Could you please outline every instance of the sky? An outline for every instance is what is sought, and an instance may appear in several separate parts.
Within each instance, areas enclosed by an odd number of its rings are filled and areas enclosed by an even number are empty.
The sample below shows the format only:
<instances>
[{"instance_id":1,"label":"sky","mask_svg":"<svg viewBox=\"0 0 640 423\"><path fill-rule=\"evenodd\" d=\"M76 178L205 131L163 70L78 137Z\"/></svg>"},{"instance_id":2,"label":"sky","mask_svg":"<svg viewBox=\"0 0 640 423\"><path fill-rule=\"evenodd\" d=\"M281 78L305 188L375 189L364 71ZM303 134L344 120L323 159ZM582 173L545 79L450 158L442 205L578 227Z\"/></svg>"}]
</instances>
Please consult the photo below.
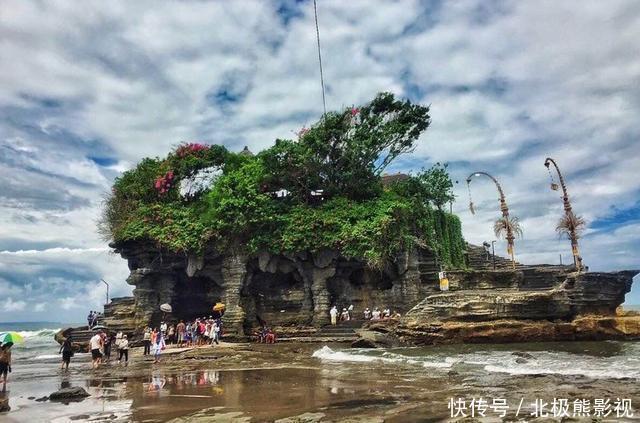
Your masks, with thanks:
<instances>
[{"instance_id":1,"label":"sky","mask_svg":"<svg viewBox=\"0 0 640 423\"><path fill-rule=\"evenodd\" d=\"M246 145L255 152L271 145L276 138L293 138L296 131L320 119L322 107L312 3L308 1L58 1L0 0L0 321L82 321L90 309L101 309L106 293L100 278L109 282L112 296L130 295L126 262L112 252L95 230L103 197L119 174L147 156L163 156L181 141L219 143L236 152ZM512 214L519 217L525 235L516 241L516 259L527 264L569 262L570 243L556 235L555 226L563 211L559 193L549 189L550 176L543 164L546 156L555 158L565 176L574 210L589 223L580 244L586 266L601 271L640 268L640 180L637 176L640 152L640 3L636 1L417 1L319 0L318 5L327 105L329 110L365 103L382 90L431 106L432 125L420 139L414 152L397 160L390 172L415 172L436 162L448 162L458 198L452 208L462 219L465 238L474 244L493 240L492 223L499 213L496 189L488 179L474 179L471 192L478 211L474 217L467 208L469 197L465 180L472 171L488 171L501 181ZM627 297L627 303L640 304L640 286ZM497 254L506 255L504 241L497 241Z\"/></svg>"}]
</instances>

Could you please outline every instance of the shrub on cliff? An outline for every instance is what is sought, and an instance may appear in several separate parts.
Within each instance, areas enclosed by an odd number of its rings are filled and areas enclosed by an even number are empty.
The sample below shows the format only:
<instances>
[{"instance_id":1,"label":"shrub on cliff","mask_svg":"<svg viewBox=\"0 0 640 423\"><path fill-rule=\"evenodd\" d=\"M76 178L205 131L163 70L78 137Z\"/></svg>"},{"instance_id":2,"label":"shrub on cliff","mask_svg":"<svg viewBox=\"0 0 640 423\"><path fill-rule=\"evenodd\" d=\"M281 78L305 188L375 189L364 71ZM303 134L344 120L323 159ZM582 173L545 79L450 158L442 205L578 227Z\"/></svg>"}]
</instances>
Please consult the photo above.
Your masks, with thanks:
<instances>
[{"instance_id":1,"label":"shrub on cliff","mask_svg":"<svg viewBox=\"0 0 640 423\"><path fill-rule=\"evenodd\" d=\"M445 265L458 266L462 264L462 237L458 218L442 211L442 206L453 199L450 180L445 166L437 166L384 188L380 177L385 168L399 156L412 150L419 136L430 125L429 108L396 99L391 93L379 95L368 105L327 114L320 122L300 132L298 140L280 140L256 156L229 152L221 146L192 143L181 144L165 158L146 159L117 179L105 205L101 226L104 236L115 241L150 240L173 251L200 252L208 244L222 250L232 247L246 248L249 252L266 251L280 253L337 249L346 257L365 260L372 266L380 266L397 252L418 245L432 248Z\"/></svg>"}]
</instances>

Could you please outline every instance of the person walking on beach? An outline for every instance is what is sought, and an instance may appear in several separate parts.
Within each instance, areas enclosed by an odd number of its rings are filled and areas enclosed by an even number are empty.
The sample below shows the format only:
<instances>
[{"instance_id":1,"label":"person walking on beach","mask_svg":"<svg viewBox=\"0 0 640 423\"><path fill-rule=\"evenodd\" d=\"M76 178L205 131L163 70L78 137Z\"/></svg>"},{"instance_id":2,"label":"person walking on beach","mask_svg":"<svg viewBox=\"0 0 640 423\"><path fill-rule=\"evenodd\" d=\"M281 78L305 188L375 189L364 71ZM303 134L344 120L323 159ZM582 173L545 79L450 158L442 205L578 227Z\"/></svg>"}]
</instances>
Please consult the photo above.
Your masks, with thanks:
<instances>
[{"instance_id":1,"label":"person walking on beach","mask_svg":"<svg viewBox=\"0 0 640 423\"><path fill-rule=\"evenodd\" d=\"M102 355L101 350L103 346L102 331L97 332L90 340L90 348L92 356L92 368L97 369L101 363Z\"/></svg>"},{"instance_id":2,"label":"person walking on beach","mask_svg":"<svg viewBox=\"0 0 640 423\"><path fill-rule=\"evenodd\" d=\"M160 355L162 351L166 348L166 345L164 339L161 332L157 335L156 341L153 348L154 358L154 363L159 363L160 361Z\"/></svg>"},{"instance_id":3,"label":"person walking on beach","mask_svg":"<svg viewBox=\"0 0 640 423\"><path fill-rule=\"evenodd\" d=\"M150 354L151 338L151 332L149 327L147 327L144 332L143 339L143 344L144 348L143 355L145 356Z\"/></svg>"},{"instance_id":4,"label":"person walking on beach","mask_svg":"<svg viewBox=\"0 0 640 423\"><path fill-rule=\"evenodd\" d=\"M121 363L122 361L123 356L125 360L125 365L129 364L128 363L128 355L129 345L126 333L122 339L120 343L119 350L119 357L118 362Z\"/></svg>"},{"instance_id":5,"label":"person walking on beach","mask_svg":"<svg viewBox=\"0 0 640 423\"><path fill-rule=\"evenodd\" d=\"M2 391L6 391L6 386L8 375L12 370L11 367L11 350L12 343L7 343L0 346L0 376L2 379L3 386Z\"/></svg>"},{"instance_id":6,"label":"person walking on beach","mask_svg":"<svg viewBox=\"0 0 640 423\"><path fill-rule=\"evenodd\" d=\"M337 320L338 312L337 307L334 305L331 309L329 315L330 313L331 323L332 325L336 325L337 324Z\"/></svg>"},{"instance_id":7,"label":"person walking on beach","mask_svg":"<svg viewBox=\"0 0 640 423\"><path fill-rule=\"evenodd\" d=\"M71 335L65 339L60 348L59 353L62 353L62 360L61 369L64 369L68 371L69 366L71 357L73 357L73 349Z\"/></svg>"}]
</instances>

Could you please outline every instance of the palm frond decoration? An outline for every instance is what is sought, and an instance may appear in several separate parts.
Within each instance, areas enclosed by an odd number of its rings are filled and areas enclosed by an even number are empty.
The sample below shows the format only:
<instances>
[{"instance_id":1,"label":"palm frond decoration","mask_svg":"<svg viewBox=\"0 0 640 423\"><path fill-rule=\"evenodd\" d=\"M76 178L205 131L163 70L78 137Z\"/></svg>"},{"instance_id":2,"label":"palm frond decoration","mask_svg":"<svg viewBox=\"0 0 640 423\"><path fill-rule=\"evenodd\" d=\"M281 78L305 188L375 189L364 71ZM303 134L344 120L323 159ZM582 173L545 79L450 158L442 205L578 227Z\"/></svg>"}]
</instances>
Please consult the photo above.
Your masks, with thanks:
<instances>
[{"instance_id":1,"label":"palm frond decoration","mask_svg":"<svg viewBox=\"0 0 640 423\"><path fill-rule=\"evenodd\" d=\"M560 237L565 236L570 239L573 232L578 240L581 234L584 229L586 225L585 221L581 216L577 216L571 212L571 213L564 215L559 221L556 227L556 231Z\"/></svg>"},{"instance_id":2,"label":"palm frond decoration","mask_svg":"<svg viewBox=\"0 0 640 423\"><path fill-rule=\"evenodd\" d=\"M522 229L520 226L518 217L513 216L507 217L509 218L503 217L499 218L494 224L494 233L497 238L506 237L510 228L512 235L522 237L523 233Z\"/></svg>"}]
</instances>

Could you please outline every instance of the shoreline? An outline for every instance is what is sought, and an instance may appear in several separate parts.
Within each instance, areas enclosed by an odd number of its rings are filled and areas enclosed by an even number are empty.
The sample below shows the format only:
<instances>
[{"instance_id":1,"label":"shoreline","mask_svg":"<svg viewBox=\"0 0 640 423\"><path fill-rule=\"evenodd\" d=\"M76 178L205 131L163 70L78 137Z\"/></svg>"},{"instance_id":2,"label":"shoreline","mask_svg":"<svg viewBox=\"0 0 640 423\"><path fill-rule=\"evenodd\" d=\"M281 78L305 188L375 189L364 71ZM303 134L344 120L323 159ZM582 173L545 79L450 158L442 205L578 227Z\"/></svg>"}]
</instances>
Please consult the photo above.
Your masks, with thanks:
<instances>
[{"instance_id":1,"label":"shoreline","mask_svg":"<svg viewBox=\"0 0 640 423\"><path fill-rule=\"evenodd\" d=\"M1 416L11 422L51 419L55 421L106 419L113 421L225 421L229 422L266 421L299 417L283 422L332 420L406 422L421 418L448 419L447 401L450 397L503 396L513 402L520 396L529 398L549 394L571 397L628 396L640 405L635 386L638 379L585 377L581 375L478 373L467 364L437 359L430 368L406 358L419 353L421 348L378 350L351 349L341 345L302 343L270 344L226 343L214 347L207 346L184 350L170 348L163 354L161 363L153 364L153 358L142 359L142 348L133 348L128 367L112 362L92 371L88 356L72 361L69 373L59 371L59 360L49 362L49 373L28 375L16 362L9 384L10 402L15 409ZM482 345L478 351L480 357L490 351L527 350L536 355L550 349L585 351L615 347L610 354L616 354L634 344L596 343L571 343L512 345ZM63 386L82 386L92 395L80 402L66 404L49 401L35 402L42 395L47 395ZM313 357L313 352L326 347L337 356L345 353L351 361L344 361ZM461 349L443 345L443 355L453 354ZM465 351L475 351L479 346L463 345Z\"/></svg>"}]
</instances>

